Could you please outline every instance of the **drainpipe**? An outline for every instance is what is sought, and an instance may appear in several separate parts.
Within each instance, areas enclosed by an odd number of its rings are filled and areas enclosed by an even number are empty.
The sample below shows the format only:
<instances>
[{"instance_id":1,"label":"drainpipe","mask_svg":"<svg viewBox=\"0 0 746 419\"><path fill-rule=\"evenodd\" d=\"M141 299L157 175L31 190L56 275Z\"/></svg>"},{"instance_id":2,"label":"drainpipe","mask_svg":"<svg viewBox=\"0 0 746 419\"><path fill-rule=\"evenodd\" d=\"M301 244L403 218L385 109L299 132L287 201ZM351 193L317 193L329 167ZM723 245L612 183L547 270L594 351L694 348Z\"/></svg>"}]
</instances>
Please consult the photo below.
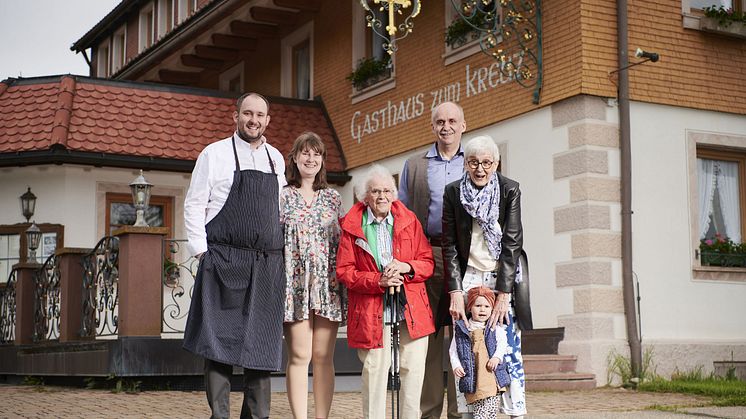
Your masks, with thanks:
<instances>
[{"instance_id":1,"label":"drainpipe","mask_svg":"<svg viewBox=\"0 0 746 419\"><path fill-rule=\"evenodd\" d=\"M642 360L640 338L638 333L633 278L632 247L631 171L630 116L629 84L628 69L625 68L618 72L618 93L619 121L621 156L621 188L622 268L623 296L627 336L630 349L631 366L633 379L639 380ZM617 20L618 58L619 68L625 67L629 63L628 52L628 27L627 0L617 0Z\"/></svg>"}]
</instances>

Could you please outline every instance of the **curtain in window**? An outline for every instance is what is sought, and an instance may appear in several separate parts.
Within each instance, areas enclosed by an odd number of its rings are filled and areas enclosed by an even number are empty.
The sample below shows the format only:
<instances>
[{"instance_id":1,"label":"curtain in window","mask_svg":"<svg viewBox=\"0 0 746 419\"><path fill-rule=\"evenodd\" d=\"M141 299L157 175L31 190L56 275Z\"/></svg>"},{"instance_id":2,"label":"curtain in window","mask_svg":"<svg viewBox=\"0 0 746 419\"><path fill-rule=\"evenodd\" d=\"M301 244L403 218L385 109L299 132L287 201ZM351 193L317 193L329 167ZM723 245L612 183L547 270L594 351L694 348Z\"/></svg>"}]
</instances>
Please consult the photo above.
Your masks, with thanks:
<instances>
[{"instance_id":1,"label":"curtain in window","mask_svg":"<svg viewBox=\"0 0 746 419\"><path fill-rule=\"evenodd\" d=\"M296 97L300 99L310 99L310 47L307 43L303 48L299 48L296 52Z\"/></svg>"},{"instance_id":2,"label":"curtain in window","mask_svg":"<svg viewBox=\"0 0 746 419\"><path fill-rule=\"evenodd\" d=\"M367 58L372 58L378 60L383 60L386 53L383 47L385 41L382 37L372 34L371 39L371 57ZM388 15L383 12L379 6L374 6L376 7L371 7L374 13L376 19L380 20L382 22L388 22ZM369 30L367 27L364 29Z\"/></svg>"},{"instance_id":3,"label":"curtain in window","mask_svg":"<svg viewBox=\"0 0 746 419\"><path fill-rule=\"evenodd\" d=\"M710 216L713 210L713 202L715 181L714 166L716 161L704 159L697 159L698 169L698 182L699 204L699 222L700 230L699 234L700 240L704 239L710 224Z\"/></svg>"},{"instance_id":4,"label":"curtain in window","mask_svg":"<svg viewBox=\"0 0 746 419\"><path fill-rule=\"evenodd\" d=\"M718 161L715 164L720 167L717 176L719 196L726 236L736 243L741 243L740 209L739 198L738 171L738 163L734 162Z\"/></svg>"},{"instance_id":5,"label":"curtain in window","mask_svg":"<svg viewBox=\"0 0 746 419\"><path fill-rule=\"evenodd\" d=\"M690 8L697 8L701 9L705 7L712 6L719 7L717 6L722 6L726 9L732 8L732 0L690 0Z\"/></svg>"}]
</instances>

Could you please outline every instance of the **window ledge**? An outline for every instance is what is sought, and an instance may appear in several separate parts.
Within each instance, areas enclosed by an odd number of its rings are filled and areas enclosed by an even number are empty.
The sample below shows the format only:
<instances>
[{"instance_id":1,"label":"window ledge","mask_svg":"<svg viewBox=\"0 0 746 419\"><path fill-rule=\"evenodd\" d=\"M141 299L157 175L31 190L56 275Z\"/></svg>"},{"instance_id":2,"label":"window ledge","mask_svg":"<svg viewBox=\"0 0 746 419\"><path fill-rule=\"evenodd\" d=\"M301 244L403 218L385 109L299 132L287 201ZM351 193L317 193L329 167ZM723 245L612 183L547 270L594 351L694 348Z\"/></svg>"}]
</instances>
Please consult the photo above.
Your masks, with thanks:
<instances>
[{"instance_id":1,"label":"window ledge","mask_svg":"<svg viewBox=\"0 0 746 419\"><path fill-rule=\"evenodd\" d=\"M446 45L446 52L442 57L444 60L444 65L447 66L475 54L476 53L481 51L479 39L477 39L457 48L451 48Z\"/></svg>"},{"instance_id":2,"label":"window ledge","mask_svg":"<svg viewBox=\"0 0 746 419\"><path fill-rule=\"evenodd\" d=\"M741 22L732 22L729 26L725 27L718 24L717 19L693 14L683 14L683 27L685 28L692 29L733 38L746 39L746 25Z\"/></svg>"},{"instance_id":3,"label":"window ledge","mask_svg":"<svg viewBox=\"0 0 746 419\"><path fill-rule=\"evenodd\" d=\"M375 84L358 91L353 88L353 92L350 97L351 97L351 103L356 104L370 98L389 90L396 88L396 81L394 75L393 75L387 79Z\"/></svg>"},{"instance_id":4,"label":"window ledge","mask_svg":"<svg viewBox=\"0 0 746 419\"><path fill-rule=\"evenodd\" d=\"M695 266L693 269L693 277L695 280L714 281L737 282L746 284L746 268L721 267L713 266Z\"/></svg>"}]
</instances>

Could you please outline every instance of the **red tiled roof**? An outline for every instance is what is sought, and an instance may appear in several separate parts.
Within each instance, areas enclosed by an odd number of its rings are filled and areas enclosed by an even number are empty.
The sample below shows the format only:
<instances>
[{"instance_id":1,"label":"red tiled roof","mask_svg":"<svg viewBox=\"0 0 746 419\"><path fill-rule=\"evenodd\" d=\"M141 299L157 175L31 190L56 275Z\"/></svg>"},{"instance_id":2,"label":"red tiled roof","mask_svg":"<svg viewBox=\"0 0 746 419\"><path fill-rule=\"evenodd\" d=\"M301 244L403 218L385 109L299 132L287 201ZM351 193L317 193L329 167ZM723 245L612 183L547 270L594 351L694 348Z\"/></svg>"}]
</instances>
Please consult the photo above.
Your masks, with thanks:
<instances>
[{"instance_id":1,"label":"red tiled roof","mask_svg":"<svg viewBox=\"0 0 746 419\"><path fill-rule=\"evenodd\" d=\"M108 81L76 76L63 76L50 78L9 80L0 83L0 155L21 152L62 150L76 152L133 157L194 161L206 145L230 135L236 129L232 117L235 99L220 92L143 83ZM345 169L345 162L339 142L320 102L270 97L272 119L265 134L270 142L286 156L295 138L304 130L314 131L324 139L328 149L327 169L331 172L342 173Z\"/></svg>"}]
</instances>

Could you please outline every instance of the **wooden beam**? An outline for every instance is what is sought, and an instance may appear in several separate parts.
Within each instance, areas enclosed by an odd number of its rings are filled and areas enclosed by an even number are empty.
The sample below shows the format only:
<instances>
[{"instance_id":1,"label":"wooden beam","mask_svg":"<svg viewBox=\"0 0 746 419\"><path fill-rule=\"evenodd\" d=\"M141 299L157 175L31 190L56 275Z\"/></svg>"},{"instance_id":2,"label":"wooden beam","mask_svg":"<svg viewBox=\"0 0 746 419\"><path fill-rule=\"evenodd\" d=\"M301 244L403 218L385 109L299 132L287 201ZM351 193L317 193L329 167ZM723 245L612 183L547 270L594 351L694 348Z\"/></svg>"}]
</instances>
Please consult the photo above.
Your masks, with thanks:
<instances>
[{"instance_id":1,"label":"wooden beam","mask_svg":"<svg viewBox=\"0 0 746 419\"><path fill-rule=\"evenodd\" d=\"M201 58L220 60L227 61L232 61L238 59L238 54L235 49L222 48L214 46L206 45L195 45L195 54Z\"/></svg>"},{"instance_id":2,"label":"wooden beam","mask_svg":"<svg viewBox=\"0 0 746 419\"><path fill-rule=\"evenodd\" d=\"M274 4L279 7L291 8L294 9L311 12L318 12L321 7L321 0L273 0Z\"/></svg>"},{"instance_id":3,"label":"wooden beam","mask_svg":"<svg viewBox=\"0 0 746 419\"><path fill-rule=\"evenodd\" d=\"M262 22L286 26L293 26L297 24L298 20L298 12L293 12L265 7L255 6L256 7L251 7L250 12L253 19Z\"/></svg>"},{"instance_id":4,"label":"wooden beam","mask_svg":"<svg viewBox=\"0 0 746 419\"><path fill-rule=\"evenodd\" d=\"M181 61L183 65L191 67L201 67L199 68L218 70L222 68L224 64L224 62L220 60L216 60L204 58L202 58L196 55L188 54L182 54L181 57Z\"/></svg>"},{"instance_id":5,"label":"wooden beam","mask_svg":"<svg viewBox=\"0 0 746 419\"><path fill-rule=\"evenodd\" d=\"M188 72L171 70L165 69L160 69L158 73L160 80L165 83L183 85L195 85L199 82L200 78L200 74L196 72Z\"/></svg>"},{"instance_id":6,"label":"wooden beam","mask_svg":"<svg viewBox=\"0 0 746 419\"><path fill-rule=\"evenodd\" d=\"M274 38L278 36L279 32L277 26L263 24L253 23L237 20L235 20L230 23L230 30L233 35L254 38Z\"/></svg>"},{"instance_id":7,"label":"wooden beam","mask_svg":"<svg viewBox=\"0 0 746 419\"><path fill-rule=\"evenodd\" d=\"M217 47L236 50L255 50L256 48L257 40L256 39L224 34L216 33L212 35L212 42Z\"/></svg>"}]
</instances>

